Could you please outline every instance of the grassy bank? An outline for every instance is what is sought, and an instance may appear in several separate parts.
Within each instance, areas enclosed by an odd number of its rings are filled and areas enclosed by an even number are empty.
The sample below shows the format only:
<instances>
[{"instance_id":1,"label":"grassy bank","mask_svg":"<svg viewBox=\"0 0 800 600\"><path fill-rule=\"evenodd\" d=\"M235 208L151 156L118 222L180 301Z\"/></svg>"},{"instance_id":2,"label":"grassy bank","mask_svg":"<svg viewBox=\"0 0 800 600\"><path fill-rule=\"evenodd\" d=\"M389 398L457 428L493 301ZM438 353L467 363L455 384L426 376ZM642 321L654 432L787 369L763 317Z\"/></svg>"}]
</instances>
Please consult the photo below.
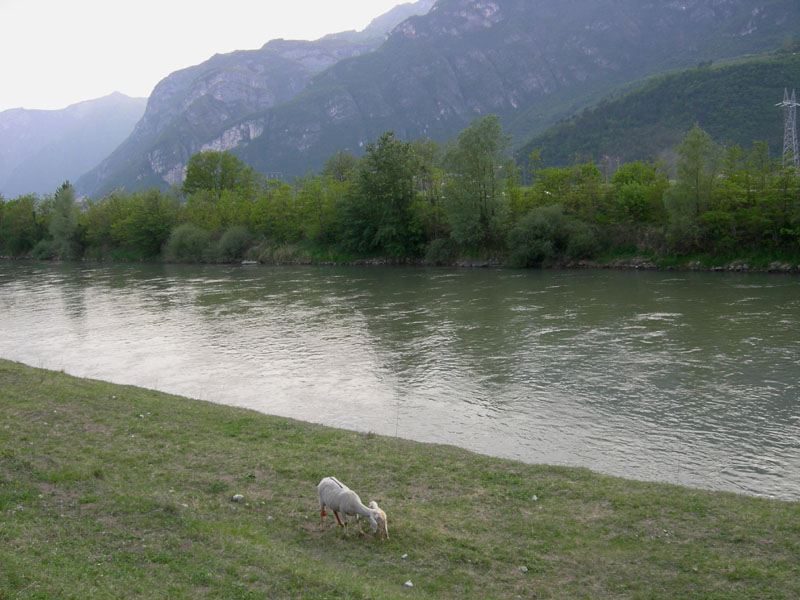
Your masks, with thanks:
<instances>
[{"instance_id":1,"label":"grassy bank","mask_svg":"<svg viewBox=\"0 0 800 600\"><path fill-rule=\"evenodd\" d=\"M0 360L0 598L484 598L799 598L800 590L800 503L788 503L600 476L585 470L528 465L475 455L463 450L331 429L139 389L84 380ZM315 485L325 475L335 475L360 492L364 502L375 499L387 511L391 540L384 542L352 532L346 537L328 521L327 530L320 530ZM245 496L240 503L231 502L234 493Z\"/></svg>"}]
</instances>

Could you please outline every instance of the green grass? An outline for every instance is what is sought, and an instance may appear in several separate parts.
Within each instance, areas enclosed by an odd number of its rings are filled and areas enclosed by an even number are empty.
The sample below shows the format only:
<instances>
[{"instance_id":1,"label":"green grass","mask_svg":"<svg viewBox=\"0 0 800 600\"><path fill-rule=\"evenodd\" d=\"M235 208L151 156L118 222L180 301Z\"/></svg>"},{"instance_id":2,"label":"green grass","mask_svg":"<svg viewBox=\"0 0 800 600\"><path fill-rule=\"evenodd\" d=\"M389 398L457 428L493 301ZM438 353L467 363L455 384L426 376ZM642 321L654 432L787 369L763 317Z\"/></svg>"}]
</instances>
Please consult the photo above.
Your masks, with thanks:
<instances>
[{"instance_id":1,"label":"green grass","mask_svg":"<svg viewBox=\"0 0 800 600\"><path fill-rule=\"evenodd\" d=\"M587 470L530 465L472 454L464 450L337 430L134 388L81 379L0 360L0 598L173 598L670 598L799 598L800 590L800 504L599 476ZM325 475L336 475L360 493L365 502L375 498L388 514L390 541L341 532L329 517L326 530L320 530L315 485ZM237 492L245 497L241 504L230 501Z\"/></svg>"}]
</instances>

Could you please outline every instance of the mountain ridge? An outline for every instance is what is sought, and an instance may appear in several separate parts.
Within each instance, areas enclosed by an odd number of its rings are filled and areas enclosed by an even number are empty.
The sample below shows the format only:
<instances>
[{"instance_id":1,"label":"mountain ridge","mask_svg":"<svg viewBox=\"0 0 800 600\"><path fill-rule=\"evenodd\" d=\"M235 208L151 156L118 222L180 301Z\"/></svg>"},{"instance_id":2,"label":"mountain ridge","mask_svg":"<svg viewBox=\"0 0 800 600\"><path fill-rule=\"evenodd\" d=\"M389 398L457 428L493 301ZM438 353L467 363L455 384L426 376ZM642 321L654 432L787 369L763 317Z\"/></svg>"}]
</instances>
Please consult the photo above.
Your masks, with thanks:
<instances>
[{"instance_id":1,"label":"mountain ridge","mask_svg":"<svg viewBox=\"0 0 800 600\"><path fill-rule=\"evenodd\" d=\"M359 155L367 143L388 129L405 139L427 137L441 142L453 138L471 119L493 113L500 116L507 131L516 136L518 146L543 128L592 104L625 83L667 70L778 47L787 31L800 30L800 7L789 0L689 0L642 4L635 0L576 0L568 4L554 0L439 0L426 14L409 17L396 26L377 48L348 56L311 75L301 91L286 100L235 115L222 122L212 94L202 95L194 113L184 112L170 135L174 146L169 152L158 146L132 153L123 148L78 183L93 194L101 194L116 186L143 187L178 183L190 155L203 148L232 150L259 171L295 175L320 168L325 159L341 149Z\"/></svg>"},{"instance_id":2,"label":"mountain ridge","mask_svg":"<svg viewBox=\"0 0 800 600\"><path fill-rule=\"evenodd\" d=\"M101 98L79 102L58 110L37 110L17 108L0 112L0 192L7 198L27 193L50 194L66 179L75 180L116 148L131 132L145 110L146 98L131 98L117 91Z\"/></svg>"},{"instance_id":3,"label":"mountain ridge","mask_svg":"<svg viewBox=\"0 0 800 600\"><path fill-rule=\"evenodd\" d=\"M207 149L224 150L236 147L245 134L252 136L260 133L260 127L241 120L246 116L289 101L306 88L314 75L345 59L372 51L383 43L386 32L380 29L395 26L395 21L415 12L429 10L434 0L421 0L398 6L374 20L362 31L328 35L314 41L277 39L268 41L258 50L241 50L226 54L218 54L203 63L174 72L157 84L150 98L144 115L129 138L92 170L77 181L78 191L87 194L105 193L114 187L160 187L181 182L188 159L196 152Z\"/></svg>"}]
</instances>

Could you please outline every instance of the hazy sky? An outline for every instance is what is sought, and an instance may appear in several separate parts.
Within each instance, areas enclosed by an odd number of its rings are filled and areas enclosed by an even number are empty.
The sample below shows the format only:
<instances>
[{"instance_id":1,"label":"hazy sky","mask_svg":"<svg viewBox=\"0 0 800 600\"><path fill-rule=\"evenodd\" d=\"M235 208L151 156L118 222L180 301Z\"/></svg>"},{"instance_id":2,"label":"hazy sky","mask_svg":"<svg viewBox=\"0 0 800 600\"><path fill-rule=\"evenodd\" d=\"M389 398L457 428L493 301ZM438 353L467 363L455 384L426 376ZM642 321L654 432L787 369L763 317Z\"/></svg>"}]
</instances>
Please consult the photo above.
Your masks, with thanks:
<instances>
[{"instance_id":1,"label":"hazy sky","mask_svg":"<svg viewBox=\"0 0 800 600\"><path fill-rule=\"evenodd\" d=\"M76 102L100 97L116 91L132 96L147 97L158 82L173 71L202 62L216 53L258 48L271 39L316 39L326 34L352 29L362 30L373 18L408 0L11 0L0 0L0 111L18 107L34 109L59 109Z\"/></svg>"}]
</instances>

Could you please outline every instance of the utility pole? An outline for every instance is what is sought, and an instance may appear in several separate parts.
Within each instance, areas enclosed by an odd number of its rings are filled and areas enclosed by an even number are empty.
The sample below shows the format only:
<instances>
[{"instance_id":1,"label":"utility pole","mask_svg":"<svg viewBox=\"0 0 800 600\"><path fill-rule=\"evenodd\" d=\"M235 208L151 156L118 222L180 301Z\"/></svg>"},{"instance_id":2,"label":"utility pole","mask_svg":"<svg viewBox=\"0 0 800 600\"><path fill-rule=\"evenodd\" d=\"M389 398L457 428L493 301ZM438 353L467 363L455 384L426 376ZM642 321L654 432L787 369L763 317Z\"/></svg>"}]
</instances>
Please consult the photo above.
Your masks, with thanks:
<instances>
[{"instance_id":1,"label":"utility pole","mask_svg":"<svg viewBox=\"0 0 800 600\"><path fill-rule=\"evenodd\" d=\"M800 168L800 154L798 150L797 121L797 108L799 105L796 99L796 94L794 88L790 98L787 90L785 88L784 101L775 105L784 108L785 121L783 159L783 163L784 167L794 166L796 168Z\"/></svg>"}]
</instances>

